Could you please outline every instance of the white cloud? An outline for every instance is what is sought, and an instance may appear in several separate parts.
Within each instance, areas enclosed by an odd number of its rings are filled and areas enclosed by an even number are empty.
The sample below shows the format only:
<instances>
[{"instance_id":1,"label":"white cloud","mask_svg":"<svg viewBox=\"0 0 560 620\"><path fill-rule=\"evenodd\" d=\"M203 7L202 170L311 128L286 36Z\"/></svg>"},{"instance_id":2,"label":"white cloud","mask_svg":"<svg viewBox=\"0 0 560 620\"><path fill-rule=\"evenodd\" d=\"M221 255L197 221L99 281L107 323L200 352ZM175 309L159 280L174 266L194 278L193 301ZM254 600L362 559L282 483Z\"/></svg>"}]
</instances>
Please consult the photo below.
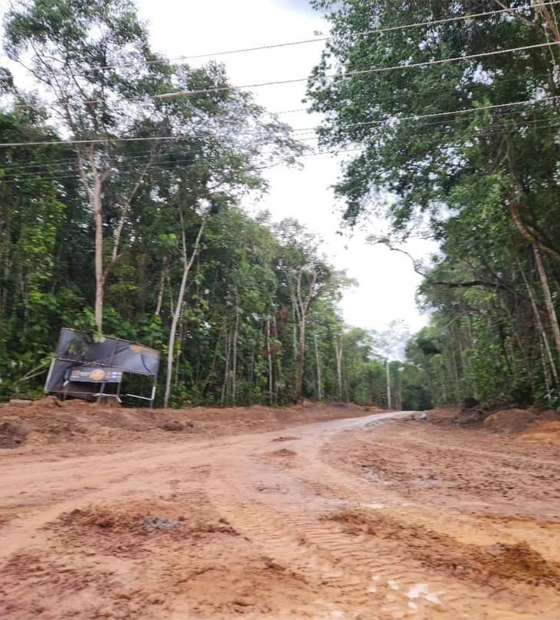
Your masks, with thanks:
<instances>
[{"instance_id":1,"label":"white cloud","mask_svg":"<svg viewBox=\"0 0 560 620\"><path fill-rule=\"evenodd\" d=\"M306 13L310 13L314 11L309 0L272 0L274 4L286 9L299 12Z\"/></svg>"}]
</instances>

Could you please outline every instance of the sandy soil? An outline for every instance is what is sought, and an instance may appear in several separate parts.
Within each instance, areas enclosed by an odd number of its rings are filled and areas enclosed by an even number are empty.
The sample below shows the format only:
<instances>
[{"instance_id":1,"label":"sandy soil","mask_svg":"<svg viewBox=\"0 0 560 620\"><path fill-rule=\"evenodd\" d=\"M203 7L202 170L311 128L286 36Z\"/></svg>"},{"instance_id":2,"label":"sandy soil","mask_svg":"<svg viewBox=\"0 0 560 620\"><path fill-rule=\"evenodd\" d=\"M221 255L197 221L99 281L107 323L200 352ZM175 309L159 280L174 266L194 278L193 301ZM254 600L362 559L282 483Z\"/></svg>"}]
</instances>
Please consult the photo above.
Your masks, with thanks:
<instances>
[{"instance_id":1,"label":"sandy soil","mask_svg":"<svg viewBox=\"0 0 560 620\"><path fill-rule=\"evenodd\" d=\"M378 414L357 418L347 417L364 411L338 409L339 420L333 410L314 413L328 420L302 425L301 415L274 419L275 430L243 432L232 422L234 434L208 437L185 433L143 434L104 444L78 438L0 451L0 617L4 620L116 619L180 620L191 619L268 618L476 620L558 620L560 614L560 447L412 420L410 414Z\"/></svg>"}]
</instances>

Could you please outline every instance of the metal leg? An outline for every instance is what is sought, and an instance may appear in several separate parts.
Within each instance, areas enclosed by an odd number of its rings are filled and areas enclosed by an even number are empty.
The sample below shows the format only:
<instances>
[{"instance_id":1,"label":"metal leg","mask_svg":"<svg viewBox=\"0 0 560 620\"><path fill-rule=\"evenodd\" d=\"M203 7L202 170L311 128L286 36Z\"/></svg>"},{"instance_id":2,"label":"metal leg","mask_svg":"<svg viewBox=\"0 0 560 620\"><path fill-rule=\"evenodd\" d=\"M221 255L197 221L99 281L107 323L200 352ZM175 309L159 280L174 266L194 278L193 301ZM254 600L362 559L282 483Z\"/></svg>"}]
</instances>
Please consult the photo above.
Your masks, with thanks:
<instances>
[{"instance_id":1,"label":"metal leg","mask_svg":"<svg viewBox=\"0 0 560 620\"><path fill-rule=\"evenodd\" d=\"M102 397L104 396L105 383L104 381L101 385L101 387L100 391L98 395L97 402L100 403Z\"/></svg>"}]
</instances>

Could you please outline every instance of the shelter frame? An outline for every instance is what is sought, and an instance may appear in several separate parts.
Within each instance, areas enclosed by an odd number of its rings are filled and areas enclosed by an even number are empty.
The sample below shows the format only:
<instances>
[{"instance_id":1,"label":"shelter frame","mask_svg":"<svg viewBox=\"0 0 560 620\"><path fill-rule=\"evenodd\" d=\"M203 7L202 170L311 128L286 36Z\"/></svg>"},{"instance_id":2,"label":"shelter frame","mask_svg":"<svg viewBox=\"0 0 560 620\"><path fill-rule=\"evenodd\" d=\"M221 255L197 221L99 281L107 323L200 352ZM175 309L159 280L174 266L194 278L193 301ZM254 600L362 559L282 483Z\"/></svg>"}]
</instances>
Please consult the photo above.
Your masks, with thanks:
<instances>
[{"instance_id":1,"label":"shelter frame","mask_svg":"<svg viewBox=\"0 0 560 620\"><path fill-rule=\"evenodd\" d=\"M121 386L124 373L152 378L150 397L130 393L123 396L149 402L149 407L153 408L157 390L157 377L159 369L160 355L156 350L118 338L108 337L92 342L83 334L74 330L63 328L60 333L55 356L50 367L45 386L45 392L61 395L64 400L69 396L93 398L99 402L102 398L113 398L121 403ZM107 391L107 385L116 385L116 392Z\"/></svg>"}]
</instances>

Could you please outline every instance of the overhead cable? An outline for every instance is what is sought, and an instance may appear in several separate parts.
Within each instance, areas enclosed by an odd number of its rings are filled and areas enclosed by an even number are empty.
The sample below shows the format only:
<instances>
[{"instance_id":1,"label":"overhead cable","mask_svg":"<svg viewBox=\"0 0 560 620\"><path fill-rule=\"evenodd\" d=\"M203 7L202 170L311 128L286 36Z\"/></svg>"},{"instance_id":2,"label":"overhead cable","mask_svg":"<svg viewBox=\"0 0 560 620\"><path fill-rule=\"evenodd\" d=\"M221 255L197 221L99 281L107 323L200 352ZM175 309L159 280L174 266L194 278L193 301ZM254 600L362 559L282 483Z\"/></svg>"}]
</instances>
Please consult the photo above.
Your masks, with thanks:
<instances>
[{"instance_id":1,"label":"overhead cable","mask_svg":"<svg viewBox=\"0 0 560 620\"><path fill-rule=\"evenodd\" d=\"M393 26L370 29L356 33L352 36L358 38L384 34L417 28L438 26L450 23L474 20L480 18L506 14L513 15L521 14L526 11L560 4L560 0L553 0L546 2L525 5L452 17ZM161 59L145 62L149 65L167 62L167 60L174 61L181 61L215 57L276 49L318 43L331 40L336 37L331 35L293 41L250 47L199 54L189 55L184 55L168 59ZM113 64L107 64L98 68L102 70L117 67Z\"/></svg>"},{"instance_id":2,"label":"overhead cable","mask_svg":"<svg viewBox=\"0 0 560 620\"><path fill-rule=\"evenodd\" d=\"M501 104L490 105L452 111L402 117L393 115L381 120L350 123L343 127L386 124L411 120L420 120L430 118L435 118L473 113L495 109L500 109L557 100L560 96L553 96ZM168 141L201 137L194 135L188 136L159 136L84 139L60 141L40 141L18 142L0 143L0 148L22 147L63 146L75 144L108 144L114 142L135 142ZM306 132L315 131L321 127L310 127L294 130L298 132Z\"/></svg>"}]
</instances>

